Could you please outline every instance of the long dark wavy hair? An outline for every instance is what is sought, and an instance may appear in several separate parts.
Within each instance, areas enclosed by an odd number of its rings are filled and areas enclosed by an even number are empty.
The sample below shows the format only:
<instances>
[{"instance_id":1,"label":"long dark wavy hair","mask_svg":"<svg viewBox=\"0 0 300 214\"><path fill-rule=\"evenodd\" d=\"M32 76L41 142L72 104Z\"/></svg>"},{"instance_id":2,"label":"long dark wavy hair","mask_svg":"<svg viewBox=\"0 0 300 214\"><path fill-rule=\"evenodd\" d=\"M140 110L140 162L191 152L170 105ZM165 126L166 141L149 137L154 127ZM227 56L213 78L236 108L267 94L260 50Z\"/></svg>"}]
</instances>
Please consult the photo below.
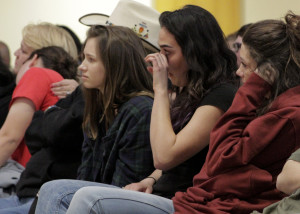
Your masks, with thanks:
<instances>
[{"instance_id":1,"label":"long dark wavy hair","mask_svg":"<svg viewBox=\"0 0 300 214\"><path fill-rule=\"evenodd\" d=\"M115 118L117 112L119 107L133 97L143 95L149 96L153 98L152 75L148 71L144 58L146 54L140 38L129 28L118 26L94 26L89 29L86 41L87 41L91 38L96 38L98 44L97 48L101 59L103 63L106 74L106 78L103 95L99 89L88 89L83 87L83 89L85 100L85 105L83 125L83 129L91 138L95 139L97 136L99 122L105 122L106 128L109 128Z\"/></svg>"},{"instance_id":2,"label":"long dark wavy hair","mask_svg":"<svg viewBox=\"0 0 300 214\"><path fill-rule=\"evenodd\" d=\"M168 11L162 13L159 19L161 27L166 28L175 38L180 47L189 67L189 70L187 74L188 85L184 87L182 91L178 93L179 89L175 87L177 94L176 98L171 106L171 117L174 130L180 130L189 121L200 102L207 92L213 87L218 84L226 82L231 82L235 84L237 79L235 73L237 67L235 54L229 49L222 31L213 15L201 7L192 5L187 5L180 9L172 12Z\"/></svg>"},{"instance_id":3,"label":"long dark wavy hair","mask_svg":"<svg viewBox=\"0 0 300 214\"><path fill-rule=\"evenodd\" d=\"M294 87L300 85L300 16L296 15L290 12L285 17L285 22L280 20L265 20L252 24L247 30L243 38L243 43L248 49L251 56L257 64L258 69L268 63L275 74L275 80L272 86L270 96L266 98L261 107L257 111L257 115L261 115L267 112L271 104L277 96L289 89Z\"/></svg>"}]
</instances>

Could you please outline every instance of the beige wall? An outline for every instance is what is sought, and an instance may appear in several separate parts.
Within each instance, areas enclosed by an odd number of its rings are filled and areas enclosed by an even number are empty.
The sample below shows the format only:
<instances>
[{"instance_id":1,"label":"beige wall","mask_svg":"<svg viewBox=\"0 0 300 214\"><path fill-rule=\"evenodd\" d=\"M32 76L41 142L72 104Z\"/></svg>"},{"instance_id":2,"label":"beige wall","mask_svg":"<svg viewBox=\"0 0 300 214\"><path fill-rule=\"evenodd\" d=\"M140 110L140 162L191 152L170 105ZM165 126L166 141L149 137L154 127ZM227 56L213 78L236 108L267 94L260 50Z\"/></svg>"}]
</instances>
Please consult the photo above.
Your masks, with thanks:
<instances>
[{"instance_id":1,"label":"beige wall","mask_svg":"<svg viewBox=\"0 0 300 214\"><path fill-rule=\"evenodd\" d=\"M88 13L102 13L110 15L114 8L118 2L118 0L0 0L0 40L1 40L8 44L11 54L11 65L14 65L15 58L13 54L16 49L18 49L22 38L21 33L23 27L29 23L33 22L34 23L45 21L57 24L65 25L71 28L78 36L84 42L85 33L88 28L78 22L79 17ZM147 5L151 6L151 0L135 0Z\"/></svg>"},{"instance_id":2,"label":"beige wall","mask_svg":"<svg viewBox=\"0 0 300 214\"><path fill-rule=\"evenodd\" d=\"M241 14L242 18L241 23L244 24L250 23L265 19L279 19L284 17L288 10L292 10L295 14L300 14L300 0L242 0L242 12Z\"/></svg>"},{"instance_id":3,"label":"beige wall","mask_svg":"<svg viewBox=\"0 0 300 214\"><path fill-rule=\"evenodd\" d=\"M13 52L18 48L21 40L21 31L24 26L31 22L36 23L42 21L47 21L56 24L61 24L66 25L73 29L82 41L84 40L87 27L82 25L78 22L78 18L87 13L95 12L108 14L109 15L119 0L0 0L0 28L0 39L8 44L11 52L11 63L13 67L15 57L13 56ZM300 14L300 0L241 0L242 4L241 13L242 19L241 23L244 24L268 18L273 18L277 19L283 17L288 10L294 10L295 13ZM136 0L150 6L152 4L152 0ZM228 0L219 0L223 2Z\"/></svg>"}]
</instances>

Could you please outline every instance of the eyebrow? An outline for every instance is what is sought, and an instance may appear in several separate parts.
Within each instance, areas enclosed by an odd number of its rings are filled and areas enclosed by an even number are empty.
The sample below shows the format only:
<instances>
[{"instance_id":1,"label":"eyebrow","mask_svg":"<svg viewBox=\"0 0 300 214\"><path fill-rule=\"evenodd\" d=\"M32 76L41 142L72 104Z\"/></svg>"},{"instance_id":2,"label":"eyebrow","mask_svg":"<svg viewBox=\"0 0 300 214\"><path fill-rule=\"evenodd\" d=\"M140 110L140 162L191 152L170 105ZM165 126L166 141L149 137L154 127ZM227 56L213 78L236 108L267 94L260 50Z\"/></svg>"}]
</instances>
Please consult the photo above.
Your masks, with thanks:
<instances>
[{"instance_id":1,"label":"eyebrow","mask_svg":"<svg viewBox=\"0 0 300 214\"><path fill-rule=\"evenodd\" d=\"M89 53L85 53L83 52L84 55L90 57L95 57L96 59L96 55L95 55Z\"/></svg>"},{"instance_id":2,"label":"eyebrow","mask_svg":"<svg viewBox=\"0 0 300 214\"><path fill-rule=\"evenodd\" d=\"M159 46L162 48L172 48L174 47L164 44Z\"/></svg>"}]
</instances>

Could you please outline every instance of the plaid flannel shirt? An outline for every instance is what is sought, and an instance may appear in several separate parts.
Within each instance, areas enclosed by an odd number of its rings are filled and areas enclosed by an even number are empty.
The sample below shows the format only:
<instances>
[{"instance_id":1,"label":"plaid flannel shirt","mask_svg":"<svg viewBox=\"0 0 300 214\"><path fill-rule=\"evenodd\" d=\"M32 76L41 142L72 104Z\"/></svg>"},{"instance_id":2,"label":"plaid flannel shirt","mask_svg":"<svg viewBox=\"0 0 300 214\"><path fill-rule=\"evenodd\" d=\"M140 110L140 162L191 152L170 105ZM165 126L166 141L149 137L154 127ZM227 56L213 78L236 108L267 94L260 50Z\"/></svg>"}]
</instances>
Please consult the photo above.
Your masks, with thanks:
<instances>
[{"instance_id":1,"label":"plaid flannel shirt","mask_svg":"<svg viewBox=\"0 0 300 214\"><path fill-rule=\"evenodd\" d=\"M117 116L105 134L105 123L100 123L97 140L92 140L85 135L85 139L83 145L83 149L82 163L78 170L78 179L105 183L115 185L121 187L133 182L137 182L143 179L153 172L154 168L153 164L153 160L150 142L150 123L153 99L147 96L139 96L132 98L121 106Z\"/></svg>"}]
</instances>

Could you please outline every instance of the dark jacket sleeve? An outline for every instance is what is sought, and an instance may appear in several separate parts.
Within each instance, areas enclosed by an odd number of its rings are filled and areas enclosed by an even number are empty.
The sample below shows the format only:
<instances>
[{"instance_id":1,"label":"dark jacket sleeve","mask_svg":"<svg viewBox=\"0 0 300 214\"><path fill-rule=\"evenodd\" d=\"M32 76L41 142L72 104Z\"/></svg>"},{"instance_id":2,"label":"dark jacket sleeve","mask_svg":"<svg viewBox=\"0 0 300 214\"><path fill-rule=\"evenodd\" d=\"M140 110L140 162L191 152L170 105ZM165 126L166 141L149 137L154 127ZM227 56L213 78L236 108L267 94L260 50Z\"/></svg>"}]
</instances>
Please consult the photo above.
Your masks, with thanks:
<instances>
[{"instance_id":1,"label":"dark jacket sleeve","mask_svg":"<svg viewBox=\"0 0 300 214\"><path fill-rule=\"evenodd\" d=\"M81 91L80 85L71 95L57 102L57 104L45 112L41 111L37 111L34 115L33 119L29 127L26 132L25 137L25 141L31 154L33 154L38 151L43 147L51 147L53 146L57 148L79 148L82 143L83 139L83 135L81 127L82 122L83 118L84 102Z\"/></svg>"}]
</instances>

